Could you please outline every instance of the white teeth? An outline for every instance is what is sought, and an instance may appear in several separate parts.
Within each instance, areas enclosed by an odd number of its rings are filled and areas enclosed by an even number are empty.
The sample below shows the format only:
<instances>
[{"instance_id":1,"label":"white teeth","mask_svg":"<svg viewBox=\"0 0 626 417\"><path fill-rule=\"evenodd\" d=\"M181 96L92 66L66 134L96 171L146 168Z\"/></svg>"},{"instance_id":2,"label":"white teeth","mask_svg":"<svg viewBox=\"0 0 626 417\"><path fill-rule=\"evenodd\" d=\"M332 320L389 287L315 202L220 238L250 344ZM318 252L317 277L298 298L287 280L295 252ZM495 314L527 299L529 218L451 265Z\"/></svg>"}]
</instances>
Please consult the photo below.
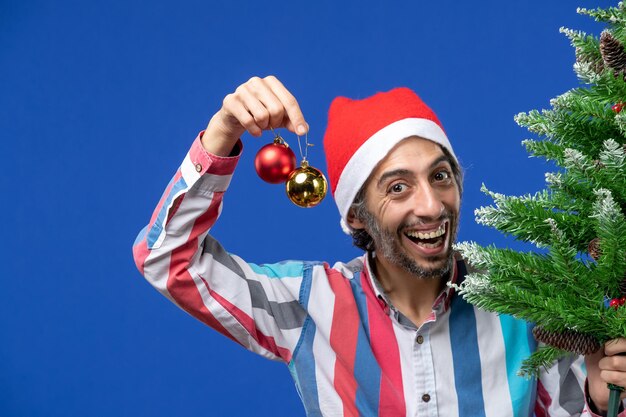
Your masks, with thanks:
<instances>
[{"instance_id":1,"label":"white teeth","mask_svg":"<svg viewBox=\"0 0 626 417\"><path fill-rule=\"evenodd\" d=\"M405 234L407 235L407 236L420 239L431 239L439 237L445 234L445 223L442 223L439 228L435 231L427 233L422 233L415 231L411 231Z\"/></svg>"},{"instance_id":2,"label":"white teeth","mask_svg":"<svg viewBox=\"0 0 626 417\"><path fill-rule=\"evenodd\" d=\"M429 243L421 242L417 244L419 246L427 248L435 248L441 245L443 243L439 242L435 243Z\"/></svg>"}]
</instances>

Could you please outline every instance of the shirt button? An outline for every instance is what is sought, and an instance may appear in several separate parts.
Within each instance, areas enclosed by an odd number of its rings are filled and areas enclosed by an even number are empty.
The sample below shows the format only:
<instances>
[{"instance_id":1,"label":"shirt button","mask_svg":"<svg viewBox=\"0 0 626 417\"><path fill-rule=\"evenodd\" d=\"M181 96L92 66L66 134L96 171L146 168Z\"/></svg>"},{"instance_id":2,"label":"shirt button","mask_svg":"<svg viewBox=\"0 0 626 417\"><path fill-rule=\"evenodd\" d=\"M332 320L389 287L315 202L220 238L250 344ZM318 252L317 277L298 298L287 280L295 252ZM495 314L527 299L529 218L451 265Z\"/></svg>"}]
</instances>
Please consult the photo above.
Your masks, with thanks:
<instances>
[{"instance_id":1,"label":"shirt button","mask_svg":"<svg viewBox=\"0 0 626 417\"><path fill-rule=\"evenodd\" d=\"M424 339L422 335L418 335L416 339L416 341L418 344L422 344L424 341Z\"/></svg>"},{"instance_id":2,"label":"shirt button","mask_svg":"<svg viewBox=\"0 0 626 417\"><path fill-rule=\"evenodd\" d=\"M431 398L429 394L425 394L422 396L422 400L425 402L429 402Z\"/></svg>"},{"instance_id":3,"label":"shirt button","mask_svg":"<svg viewBox=\"0 0 626 417\"><path fill-rule=\"evenodd\" d=\"M202 165L199 163L198 162L195 166L195 168L198 173L202 171Z\"/></svg>"}]
</instances>

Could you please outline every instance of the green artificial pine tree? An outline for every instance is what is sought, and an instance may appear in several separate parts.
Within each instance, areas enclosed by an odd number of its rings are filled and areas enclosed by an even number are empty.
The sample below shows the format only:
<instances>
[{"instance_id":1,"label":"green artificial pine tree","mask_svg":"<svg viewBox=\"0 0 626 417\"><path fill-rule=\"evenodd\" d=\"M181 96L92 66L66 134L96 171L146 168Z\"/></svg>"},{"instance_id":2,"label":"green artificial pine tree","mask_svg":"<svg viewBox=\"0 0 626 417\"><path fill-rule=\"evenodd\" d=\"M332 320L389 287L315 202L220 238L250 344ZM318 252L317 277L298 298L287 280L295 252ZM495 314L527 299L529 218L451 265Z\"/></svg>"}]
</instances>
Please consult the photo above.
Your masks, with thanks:
<instances>
[{"instance_id":1,"label":"green artificial pine tree","mask_svg":"<svg viewBox=\"0 0 626 417\"><path fill-rule=\"evenodd\" d=\"M511 315L537 324L534 336L545 345L525 361L520 373L526 376L537 376L540 369L571 352L586 354L597 351L605 341L626 335L626 268L626 107L626 57L626 7L620 2L617 7L593 10L579 9L579 13L588 15L607 25L607 29L598 37L579 31L561 28L576 50L575 72L583 84L551 100L551 109L518 114L515 121L540 137L523 141L529 155L553 161L557 172L546 173L546 188L534 195L507 196L482 188L494 201L494 205L476 210L477 221L523 241L534 243L540 250L536 252L522 252L471 243L459 243L457 248L477 271L469 275L459 288L466 300L489 311Z\"/></svg>"}]
</instances>

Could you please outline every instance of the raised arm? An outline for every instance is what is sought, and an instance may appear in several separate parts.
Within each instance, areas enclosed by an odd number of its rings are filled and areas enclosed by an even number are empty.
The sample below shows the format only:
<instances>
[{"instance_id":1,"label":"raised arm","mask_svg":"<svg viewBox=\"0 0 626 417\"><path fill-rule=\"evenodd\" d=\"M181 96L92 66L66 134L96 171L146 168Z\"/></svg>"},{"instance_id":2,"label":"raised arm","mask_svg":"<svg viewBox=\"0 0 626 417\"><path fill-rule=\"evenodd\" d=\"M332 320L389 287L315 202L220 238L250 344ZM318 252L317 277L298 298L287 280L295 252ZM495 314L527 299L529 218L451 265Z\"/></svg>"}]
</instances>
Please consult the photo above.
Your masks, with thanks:
<instances>
[{"instance_id":1,"label":"raised arm","mask_svg":"<svg viewBox=\"0 0 626 417\"><path fill-rule=\"evenodd\" d=\"M162 195L149 223L138 236L133 248L134 259L139 270L156 289L191 315L247 348L266 357L289 362L293 349L297 343L306 314L299 301L299 289L308 267L306 263L296 262L256 266L227 253L217 241L208 234L221 212L223 195L227 188L238 160L241 146L237 146L240 137L246 130L257 136L270 127L285 127L291 130L308 129L296 100L275 77L258 78L254 77L225 98L223 107L213 116L204 134L200 134Z\"/></svg>"}]
</instances>

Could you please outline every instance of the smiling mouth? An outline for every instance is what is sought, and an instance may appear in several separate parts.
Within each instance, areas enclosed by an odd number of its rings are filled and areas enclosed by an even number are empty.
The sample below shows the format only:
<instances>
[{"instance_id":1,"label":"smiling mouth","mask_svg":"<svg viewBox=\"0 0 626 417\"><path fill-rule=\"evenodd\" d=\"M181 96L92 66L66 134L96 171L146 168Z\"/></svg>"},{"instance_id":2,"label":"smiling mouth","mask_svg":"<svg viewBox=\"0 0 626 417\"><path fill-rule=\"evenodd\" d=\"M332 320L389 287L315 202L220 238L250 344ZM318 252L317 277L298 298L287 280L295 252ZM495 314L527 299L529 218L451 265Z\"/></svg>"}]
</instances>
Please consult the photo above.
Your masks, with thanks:
<instances>
[{"instance_id":1,"label":"smiling mouth","mask_svg":"<svg viewBox=\"0 0 626 417\"><path fill-rule=\"evenodd\" d=\"M445 241L447 229L448 221L444 221L437 230L431 232L427 232L411 231L404 233L407 238L418 245L422 247L430 249L440 247Z\"/></svg>"}]
</instances>

